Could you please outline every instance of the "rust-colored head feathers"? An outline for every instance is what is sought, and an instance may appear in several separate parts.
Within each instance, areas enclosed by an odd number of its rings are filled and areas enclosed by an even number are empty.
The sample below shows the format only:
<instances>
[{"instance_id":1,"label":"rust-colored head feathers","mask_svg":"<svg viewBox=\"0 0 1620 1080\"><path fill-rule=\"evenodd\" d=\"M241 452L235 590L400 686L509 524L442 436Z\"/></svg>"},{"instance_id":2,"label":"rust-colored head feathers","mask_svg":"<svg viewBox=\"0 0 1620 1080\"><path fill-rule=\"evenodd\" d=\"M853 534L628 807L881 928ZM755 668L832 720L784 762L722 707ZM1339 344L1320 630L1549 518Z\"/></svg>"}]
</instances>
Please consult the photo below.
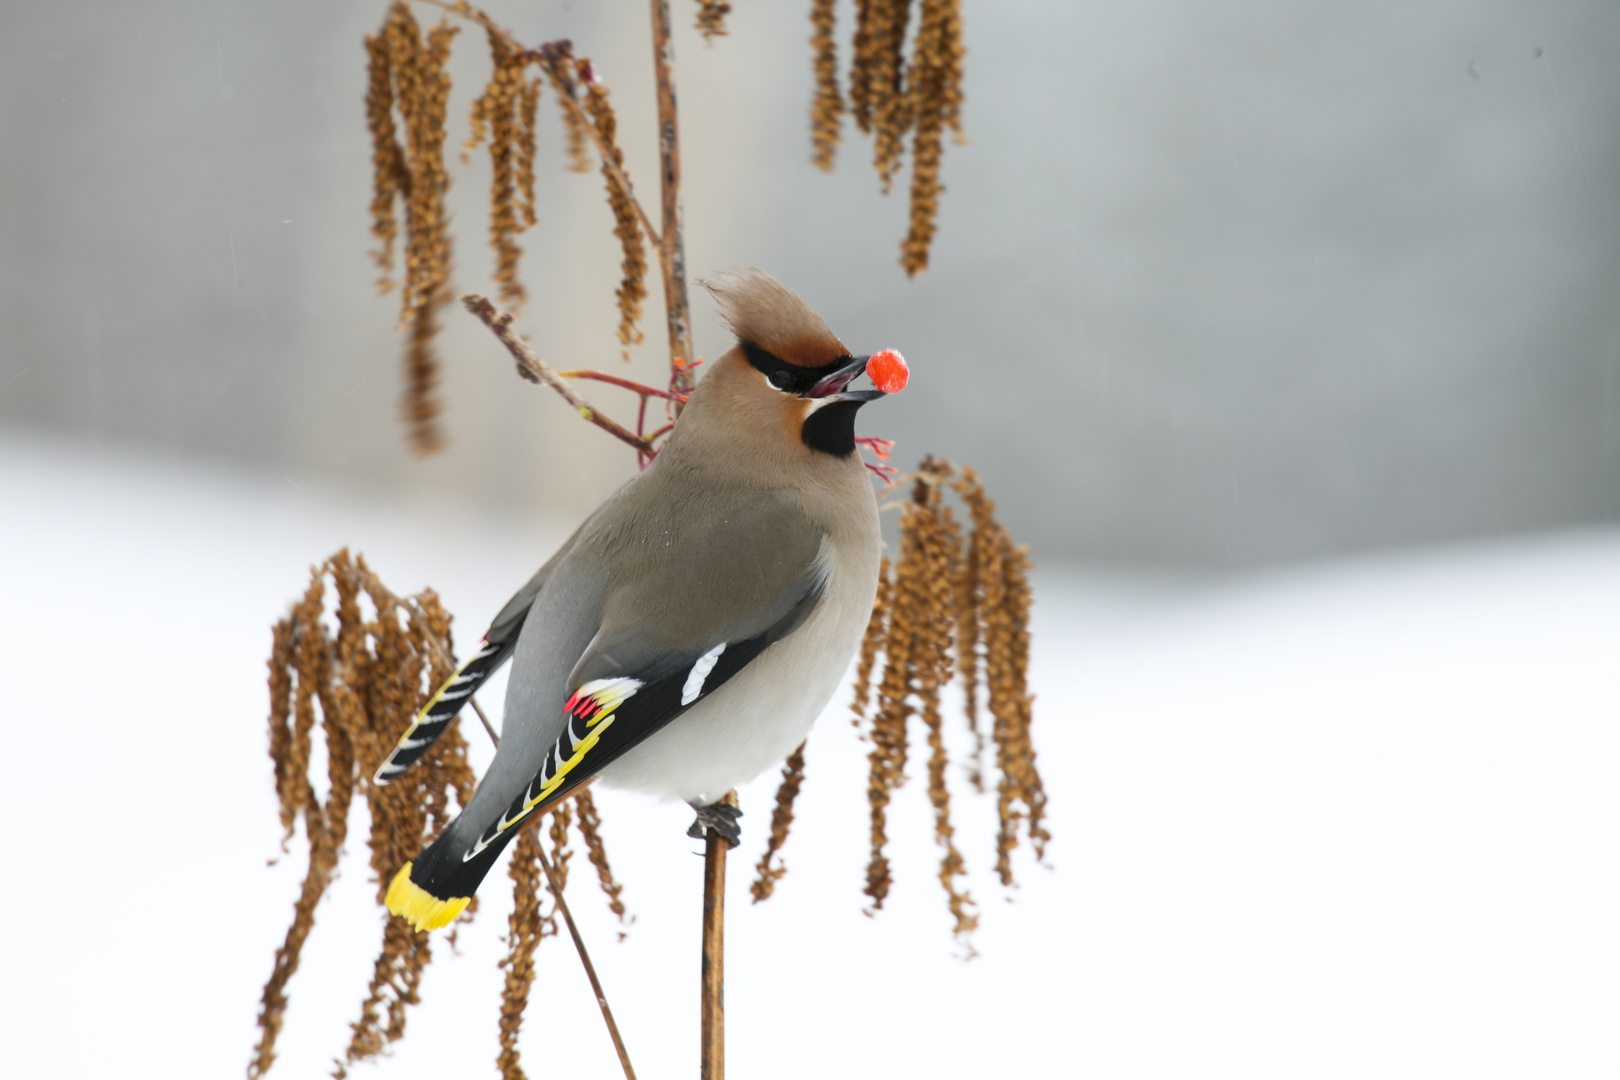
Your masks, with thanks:
<instances>
[{"instance_id":1,"label":"rust-colored head feathers","mask_svg":"<svg viewBox=\"0 0 1620 1080\"><path fill-rule=\"evenodd\" d=\"M701 282L716 299L724 319L739 341L758 346L785 361L803 367L824 367L849 356L848 351L830 329L823 318L793 291L766 273L751 267L730 272L716 274Z\"/></svg>"}]
</instances>

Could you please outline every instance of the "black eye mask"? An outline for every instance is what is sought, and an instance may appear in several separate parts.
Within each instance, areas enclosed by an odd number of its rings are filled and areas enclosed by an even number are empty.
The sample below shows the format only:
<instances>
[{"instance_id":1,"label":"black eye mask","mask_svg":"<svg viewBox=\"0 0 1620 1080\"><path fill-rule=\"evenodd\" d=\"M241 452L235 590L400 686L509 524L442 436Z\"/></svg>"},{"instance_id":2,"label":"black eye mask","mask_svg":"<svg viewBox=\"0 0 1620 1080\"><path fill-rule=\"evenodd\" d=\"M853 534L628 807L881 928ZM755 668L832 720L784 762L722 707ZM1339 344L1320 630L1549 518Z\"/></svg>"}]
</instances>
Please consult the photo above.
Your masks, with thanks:
<instances>
[{"instance_id":1,"label":"black eye mask","mask_svg":"<svg viewBox=\"0 0 1620 1080\"><path fill-rule=\"evenodd\" d=\"M847 356L839 358L829 365L818 368L805 367L788 363L756 345L743 341L741 345L750 363L777 389L786 393L802 396L826 375L854 359Z\"/></svg>"}]
</instances>

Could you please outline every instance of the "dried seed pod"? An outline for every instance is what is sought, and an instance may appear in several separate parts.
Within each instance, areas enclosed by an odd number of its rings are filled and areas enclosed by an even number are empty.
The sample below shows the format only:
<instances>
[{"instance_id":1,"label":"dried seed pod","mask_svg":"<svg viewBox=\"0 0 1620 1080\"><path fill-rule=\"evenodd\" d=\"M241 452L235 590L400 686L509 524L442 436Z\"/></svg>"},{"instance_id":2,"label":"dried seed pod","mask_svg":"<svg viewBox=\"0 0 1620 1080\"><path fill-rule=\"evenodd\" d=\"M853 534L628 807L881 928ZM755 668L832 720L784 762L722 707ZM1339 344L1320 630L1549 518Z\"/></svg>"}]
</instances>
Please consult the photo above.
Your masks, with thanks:
<instances>
[{"instance_id":1,"label":"dried seed pod","mask_svg":"<svg viewBox=\"0 0 1620 1080\"><path fill-rule=\"evenodd\" d=\"M994 503L985 494L974 470L965 468L955 486L974 520L973 553L978 620L984 640L983 674L996 749L998 814L997 872L1006 887L1015 884L1010 859L1021 827L1033 846L1037 860L1042 860L1050 835L1044 826L1046 795L1036 764L1030 731L1033 699L1027 690L1030 596L1027 574L1030 565L1027 550L1014 544L1009 533L994 519Z\"/></svg>"},{"instance_id":2,"label":"dried seed pod","mask_svg":"<svg viewBox=\"0 0 1620 1080\"><path fill-rule=\"evenodd\" d=\"M607 898L609 908L618 919L621 925L627 926L635 920L629 916L621 896L624 887L615 880L600 833L601 820L593 799L588 790L582 790L572 798L578 812L578 828L586 844L588 858L596 870L600 887ZM624 932L620 930L620 940L624 938Z\"/></svg>"},{"instance_id":3,"label":"dried seed pod","mask_svg":"<svg viewBox=\"0 0 1620 1080\"><path fill-rule=\"evenodd\" d=\"M787 838L793 819L793 806L804 777L804 756L805 744L801 743L784 764L782 780L777 791L771 823L770 837L765 851L756 867L757 877L750 887L755 904L772 896L776 884L787 872L786 865L777 858ZM778 861L773 867L773 859Z\"/></svg>"},{"instance_id":4,"label":"dried seed pod","mask_svg":"<svg viewBox=\"0 0 1620 1080\"><path fill-rule=\"evenodd\" d=\"M532 221L533 159L534 152L533 109L527 100L533 85L524 75L528 55L514 50L507 36L492 29L488 31L492 68L490 81L471 107L470 123L471 133L465 147L470 150L487 137L491 164L490 213L490 244L496 255L495 278L503 301L517 308L527 298L517 274L522 250L514 238ZM520 217L520 193L528 191L527 221Z\"/></svg>"},{"instance_id":5,"label":"dried seed pod","mask_svg":"<svg viewBox=\"0 0 1620 1080\"><path fill-rule=\"evenodd\" d=\"M889 560L885 557L880 560L878 587L871 615L859 649L856 671L854 700L852 706L856 726L865 717L871 693L871 679L875 664L888 631L888 612L892 602L892 588Z\"/></svg>"},{"instance_id":6,"label":"dried seed pod","mask_svg":"<svg viewBox=\"0 0 1620 1080\"><path fill-rule=\"evenodd\" d=\"M861 131L874 135L874 163L887 193L903 153L904 137L910 126L909 102L904 90L905 70L903 52L911 0L858 0L857 23L850 80L850 107Z\"/></svg>"},{"instance_id":7,"label":"dried seed pod","mask_svg":"<svg viewBox=\"0 0 1620 1080\"><path fill-rule=\"evenodd\" d=\"M379 788L369 779L398 734L426 698L428 685L437 686L452 670L448 619L431 590L402 603L380 584L364 564L343 550L315 569L303 599L272 633L270 745L284 821L303 819L310 846L310 863L289 930L264 991L259 1022L261 1035L249 1073L257 1077L270 1067L287 1002L286 989L313 924L315 908L332 878L346 837L349 809L357 789L365 795L372 823L368 840L380 905L385 884L405 861L440 832L471 796L474 779L459 732L448 732L402 783ZM427 936L388 916L370 985L338 1073L355 1061L374 1055L404 1034L407 1006L416 1003L421 974L431 955ZM326 748L328 795L324 805L315 799L309 771L316 721ZM324 601L329 580L335 593L335 634L328 626ZM362 596L372 604L373 617L363 614Z\"/></svg>"},{"instance_id":8,"label":"dried seed pod","mask_svg":"<svg viewBox=\"0 0 1620 1080\"><path fill-rule=\"evenodd\" d=\"M379 284L388 287L398 226L394 209L396 199L404 203L405 271L401 297L401 326L409 330L405 351L406 392L402 406L413 448L421 454L436 452L444 443L436 421L441 408L436 393L439 365L432 343L438 331L437 311L450 299L449 281L451 249L444 198L450 184L443 158L445 119L450 83L445 67L455 29L443 21L424 37L403 0L395 0L377 37L367 39L368 66L367 121L373 144L373 231L381 245L374 254L384 275ZM393 115L396 108L405 134L401 145Z\"/></svg>"},{"instance_id":9,"label":"dried seed pod","mask_svg":"<svg viewBox=\"0 0 1620 1080\"><path fill-rule=\"evenodd\" d=\"M643 336L637 325L647 293L645 281L647 266L643 235L632 195L619 181L618 174L604 161L602 170L616 224L615 231L622 248L622 281L616 293L620 313L619 340L625 347L642 342ZM589 60L580 58L575 63L580 82L584 89L583 104L597 130L606 153L615 166L623 167L623 154L615 141L617 124L606 87L593 78Z\"/></svg>"},{"instance_id":10,"label":"dried seed pod","mask_svg":"<svg viewBox=\"0 0 1620 1080\"><path fill-rule=\"evenodd\" d=\"M535 974L534 954L545 933L545 920L542 915L539 891L542 872L539 862L540 844L536 828L523 829L513 847L508 870L514 885L514 906L508 921L508 953L500 964L505 970L499 1024L499 1051L496 1064L504 1080L525 1080L518 1041Z\"/></svg>"},{"instance_id":11,"label":"dried seed pod","mask_svg":"<svg viewBox=\"0 0 1620 1080\"><path fill-rule=\"evenodd\" d=\"M961 76L964 51L961 42L960 0L922 0L920 21L907 80L907 116L915 126L908 234L902 243L901 265L910 277L926 269L937 220L942 185L939 180L943 130L948 125L960 136Z\"/></svg>"},{"instance_id":12,"label":"dried seed pod","mask_svg":"<svg viewBox=\"0 0 1620 1080\"><path fill-rule=\"evenodd\" d=\"M570 163L569 170L580 174L590 171L591 165L588 151L590 136L581 112L569 106L569 102L577 100L575 69L571 43L565 40L542 45L538 51L542 58L542 67L555 92L566 135L566 150Z\"/></svg>"},{"instance_id":13,"label":"dried seed pod","mask_svg":"<svg viewBox=\"0 0 1620 1080\"><path fill-rule=\"evenodd\" d=\"M248 1074L257 1078L271 1066L287 1003L287 984L297 967L319 901L333 878L346 836L349 809L356 791L364 793L372 823L367 839L379 908L396 870L434 840L470 800L475 784L464 738L456 727L446 731L412 768L386 785L373 784L372 775L425 701L456 670L448 615L431 589L403 599L387 589L363 561L342 550L315 568L303 599L273 628L270 664L270 747L283 826L303 821L310 846L310 863L288 933L263 994L259 1023L261 1033ZM335 1075L343 1077L348 1066L381 1053L404 1034L408 1007L418 1003L421 977L431 957L430 936L385 913L382 942L368 990ZM516 1057L517 1032L532 975L533 945L524 941L557 932L556 909L541 915L538 898L530 906L523 891L538 896L538 834L523 834L513 865L517 912L501 1020L503 1076L522 1076ZM626 920L599 831L600 818L587 795L577 796L579 826L613 911ZM559 878L565 878L571 857L566 840L574 803L564 803L553 816L551 834ZM326 745L329 794L324 804L315 798L309 771L316 728ZM325 608L328 582L336 598L330 614ZM476 910L476 899L461 918L466 921Z\"/></svg>"},{"instance_id":14,"label":"dried seed pod","mask_svg":"<svg viewBox=\"0 0 1620 1080\"><path fill-rule=\"evenodd\" d=\"M393 75L390 63L390 50L380 34L364 38L368 61L368 87L366 99L367 126L372 142L373 196L370 209L372 218L371 230L379 245L371 254L381 273L377 283L379 291L386 293L396 284L391 277L394 259L394 246L398 233L398 223L395 213L395 201L403 187L408 183L403 150L399 144L393 118Z\"/></svg>"},{"instance_id":15,"label":"dried seed pod","mask_svg":"<svg viewBox=\"0 0 1620 1080\"><path fill-rule=\"evenodd\" d=\"M701 32L706 42L712 42L713 37L726 36L725 17L730 13L732 6L727 0L697 0L698 9L694 27Z\"/></svg>"},{"instance_id":16,"label":"dried seed pod","mask_svg":"<svg viewBox=\"0 0 1620 1080\"><path fill-rule=\"evenodd\" d=\"M1030 735L1031 699L1027 691L1029 593L1026 551L1013 545L971 468L958 473L949 462L928 458L920 465L909 499L900 503L900 551L892 573L884 563L875 607L857 664L854 714L864 719L881 643L883 669L878 679L878 703L867 732L870 741L868 795L871 814L871 846L866 891L876 911L893 883L885 853L887 810L893 791L904 782L908 719L918 715L925 725L930 749L928 794L935 813L935 838L943 852L938 876L954 920L954 931L971 955L969 937L979 919L971 896L959 883L966 865L954 842L941 692L954 675L963 679L969 724L976 747L969 778L982 791L982 733L976 719L981 687L986 688L999 773L997 868L1005 885L1013 884L1010 857L1022 831L1042 859L1049 835L1043 825L1045 801ZM944 497L953 490L967 510L973 529L965 533Z\"/></svg>"},{"instance_id":17,"label":"dried seed pod","mask_svg":"<svg viewBox=\"0 0 1620 1080\"><path fill-rule=\"evenodd\" d=\"M844 105L837 78L836 0L812 0L811 10L813 65L815 88L811 109L811 124L814 164L825 171L831 171L834 167Z\"/></svg>"}]
</instances>

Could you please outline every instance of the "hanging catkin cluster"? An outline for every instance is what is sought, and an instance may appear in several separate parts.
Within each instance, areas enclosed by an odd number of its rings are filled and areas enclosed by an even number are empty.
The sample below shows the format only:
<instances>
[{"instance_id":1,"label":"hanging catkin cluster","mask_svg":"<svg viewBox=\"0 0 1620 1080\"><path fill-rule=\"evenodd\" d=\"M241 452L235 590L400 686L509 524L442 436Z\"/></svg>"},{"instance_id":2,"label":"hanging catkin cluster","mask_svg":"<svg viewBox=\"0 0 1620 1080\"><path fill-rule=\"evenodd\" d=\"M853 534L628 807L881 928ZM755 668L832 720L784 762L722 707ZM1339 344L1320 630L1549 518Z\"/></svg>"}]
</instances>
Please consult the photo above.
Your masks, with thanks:
<instances>
[{"instance_id":1,"label":"hanging catkin cluster","mask_svg":"<svg viewBox=\"0 0 1620 1080\"><path fill-rule=\"evenodd\" d=\"M403 599L386 588L364 562L344 550L314 569L305 595L271 631L269 743L282 824L289 842L301 820L309 846L309 863L286 937L264 988L258 1022L261 1033L247 1074L258 1078L271 1067L288 1000L287 989L313 925L316 908L335 875L347 836L350 807L357 791L365 797L371 824L367 840L380 908L393 875L433 840L471 797L476 781L461 732L452 726L420 761L390 785L373 784L372 775L431 692L455 671L449 618L431 589ZM374 1057L404 1035L407 1008L417 1003L420 980L431 955L428 933L417 933L402 919L388 915L368 988L336 1076L359 1060ZM600 819L587 794L576 797L581 830L613 912L627 920L599 833ZM318 799L310 771L317 729L325 745L328 795ZM514 981L509 969L502 1015L503 1054ZM521 976L523 1001L532 975L532 962ZM524 886L518 881L516 907L523 908ZM513 955L523 939L514 923ZM329 583L334 606L326 609Z\"/></svg>"},{"instance_id":2,"label":"hanging catkin cluster","mask_svg":"<svg viewBox=\"0 0 1620 1080\"><path fill-rule=\"evenodd\" d=\"M504 34L487 30L492 66L491 79L470 109L470 133L461 156L465 163L471 150L487 139L491 164L490 215L490 244L496 255L496 280L502 300L516 307L523 303L527 295L518 277L518 263L522 253L515 236L536 223L534 166L536 149L535 127L540 91L539 79L525 74L528 55L516 49Z\"/></svg>"},{"instance_id":3,"label":"hanging catkin cluster","mask_svg":"<svg viewBox=\"0 0 1620 1080\"><path fill-rule=\"evenodd\" d=\"M707 42L718 36L726 36L725 19L733 7L727 0L697 0L697 13L694 26L703 36Z\"/></svg>"},{"instance_id":4,"label":"hanging catkin cluster","mask_svg":"<svg viewBox=\"0 0 1620 1080\"><path fill-rule=\"evenodd\" d=\"M615 222L615 234L620 241L622 254L622 281L616 293L620 313L619 340L625 347L642 342L643 336L637 325L647 293L645 280L647 267L644 239L633 196L622 181L623 153L616 143L617 123L607 87L597 80L589 60L578 60L576 66L584 92L584 106L597 131L604 158L602 169Z\"/></svg>"},{"instance_id":5,"label":"hanging catkin cluster","mask_svg":"<svg viewBox=\"0 0 1620 1080\"><path fill-rule=\"evenodd\" d=\"M887 194L902 162L906 136L911 134L913 162L909 228L901 250L901 265L911 277L927 268L943 187L939 178L944 130L950 128L960 143L963 60L961 0L915 0L919 9L909 65L904 54L914 0L856 0L856 20L848 82L848 109L861 133L874 137L874 165ZM811 13L814 90L811 107L812 161L829 172L834 164L844 106L837 82L835 3L831 0L812 0Z\"/></svg>"},{"instance_id":6,"label":"hanging catkin cluster","mask_svg":"<svg viewBox=\"0 0 1620 1080\"><path fill-rule=\"evenodd\" d=\"M451 81L444 70L455 29L442 22L424 37L405 3L399 0L391 6L380 33L365 40L368 57L367 119L373 147L372 230L380 245L372 254L383 274L378 286L385 291L393 287L394 246L399 233L396 202L404 206L404 271L400 323L409 333L405 356L407 383L404 410L413 447L420 453L432 453L444 444L437 422L440 406L436 392L440 369L432 342L438 331L437 313L450 299L451 244L444 201L450 183L443 156L446 110Z\"/></svg>"},{"instance_id":7,"label":"hanging catkin cluster","mask_svg":"<svg viewBox=\"0 0 1620 1080\"><path fill-rule=\"evenodd\" d=\"M404 267L400 326L408 331L404 360L406 383L404 410L410 442L418 453L434 453L445 445L438 421L440 366L433 344L439 329L438 312L451 298L451 245L445 199L450 183L444 155L446 107L452 83L445 69L456 30L443 22L424 35L403 0L394 0L378 33L365 39L368 60L367 123L372 143L373 185L371 216L381 291L393 289L396 254L403 228ZM570 42L558 41L527 50L476 6L460 0L442 6L485 29L491 58L491 77L472 105L462 159L487 142L491 165L489 240L495 256L495 279L503 302L518 307L528 299L518 273L522 250L516 237L537 223L535 183L537 117L543 76L557 94L570 168L578 173L590 170L589 144L596 143L622 254L622 275L616 294L619 315L618 338L625 349L644 340L638 325L647 295L645 235L625 174L608 89L598 80L589 59L573 57ZM713 4L714 32L720 33L727 4Z\"/></svg>"},{"instance_id":8,"label":"hanging catkin cluster","mask_svg":"<svg viewBox=\"0 0 1620 1080\"><path fill-rule=\"evenodd\" d=\"M902 502L898 559L882 563L874 609L858 653L853 710L869 743L870 853L865 890L873 910L881 908L893 884L887 848L887 813L894 791L906 781L910 720L919 719L928 735L928 796L935 815L935 838L943 853L938 874L958 936L965 939L978 923L973 901L959 882L965 871L951 819L941 692L954 676L961 678L966 713L975 748L968 772L974 788L983 791L981 705L990 712L997 773L998 834L996 868L1004 886L1014 885L1011 854L1025 836L1041 860L1049 835L1044 825L1045 799L1030 737L1031 699L1027 689L1029 594L1027 554L994 518L994 508L972 470L929 459L922 464L909 499ZM804 780L803 747L786 763L769 841L752 890L757 901L767 898L786 871L779 856L793 817L792 804ZM953 492L966 510L971 528L965 532L945 498Z\"/></svg>"},{"instance_id":9,"label":"hanging catkin cluster","mask_svg":"<svg viewBox=\"0 0 1620 1080\"><path fill-rule=\"evenodd\" d=\"M623 154L616 141L617 123L607 87L600 82L589 59L575 57L568 41L548 43L535 50L524 49L480 11L469 6L458 10L485 27L491 54L491 79L472 107L466 151L488 138L492 169L490 237L497 259L496 279L503 300L517 305L527 297L517 275L520 250L514 236L536 222L534 189L535 129L541 79L524 74L531 63L539 68L559 96L560 111L567 137L567 152L574 172L589 169L587 149L593 130L603 158L602 170L622 252L622 279L616 294L620 315L619 340L626 347L644 340L638 326L647 294L645 241L633 196L623 182Z\"/></svg>"},{"instance_id":10,"label":"hanging catkin cluster","mask_svg":"<svg viewBox=\"0 0 1620 1080\"><path fill-rule=\"evenodd\" d=\"M379 584L364 563L341 551L315 570L303 599L274 627L270 674L270 745L282 822L289 840L301 818L310 848L309 865L289 930L264 991L259 1019L261 1038L248 1074L256 1077L269 1068L287 1002L286 989L312 926L316 906L333 878L346 837L350 806L357 786L366 798L371 819L371 864L379 882L378 903L393 873L446 825L455 810L470 798L474 780L460 733L449 731L402 783L379 788L369 776L424 700L428 683L436 685L453 671L448 659L449 620L431 590L403 603ZM414 1004L421 971L430 958L427 934L414 933L399 920L389 918L370 985L344 1061L373 1056L404 1033L406 1006ZM317 720L326 750L328 794L324 802L317 800L309 770ZM336 594L331 621L324 616L327 578ZM362 612L362 595L371 603L371 617ZM430 643L443 643L443 658Z\"/></svg>"}]
</instances>

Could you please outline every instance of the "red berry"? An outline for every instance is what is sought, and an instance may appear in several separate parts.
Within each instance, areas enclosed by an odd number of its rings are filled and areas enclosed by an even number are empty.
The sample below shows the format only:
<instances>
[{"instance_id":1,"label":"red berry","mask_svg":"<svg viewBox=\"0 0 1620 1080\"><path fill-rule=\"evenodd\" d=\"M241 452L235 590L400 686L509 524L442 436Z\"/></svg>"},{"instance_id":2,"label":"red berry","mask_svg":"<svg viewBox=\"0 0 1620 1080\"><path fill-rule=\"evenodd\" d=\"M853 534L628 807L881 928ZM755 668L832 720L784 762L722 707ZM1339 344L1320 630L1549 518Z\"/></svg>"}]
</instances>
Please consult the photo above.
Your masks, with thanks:
<instances>
[{"instance_id":1,"label":"red berry","mask_svg":"<svg viewBox=\"0 0 1620 1080\"><path fill-rule=\"evenodd\" d=\"M878 390L888 393L897 393L905 388L909 379L909 370L905 361L898 351L891 349L884 349L871 356L866 367L866 373Z\"/></svg>"}]
</instances>

